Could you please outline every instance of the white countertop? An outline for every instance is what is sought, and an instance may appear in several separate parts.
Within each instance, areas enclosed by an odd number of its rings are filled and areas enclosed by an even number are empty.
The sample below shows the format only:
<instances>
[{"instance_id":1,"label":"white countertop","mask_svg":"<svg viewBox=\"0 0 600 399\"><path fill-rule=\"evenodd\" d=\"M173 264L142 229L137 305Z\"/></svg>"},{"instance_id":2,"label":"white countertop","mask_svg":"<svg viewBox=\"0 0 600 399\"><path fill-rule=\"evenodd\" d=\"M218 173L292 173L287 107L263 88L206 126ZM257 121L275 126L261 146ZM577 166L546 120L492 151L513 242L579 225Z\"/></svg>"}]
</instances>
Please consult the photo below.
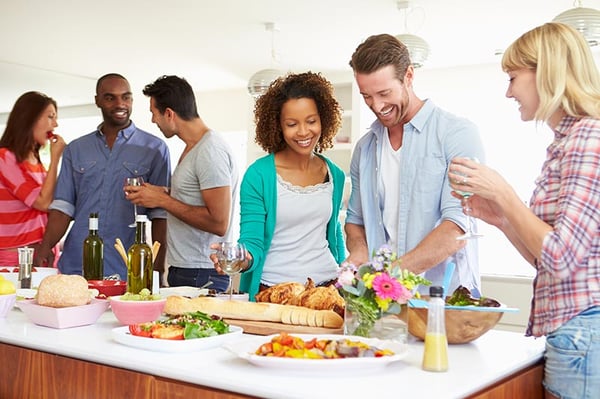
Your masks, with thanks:
<instances>
[{"instance_id":1,"label":"white countertop","mask_svg":"<svg viewBox=\"0 0 600 399\"><path fill-rule=\"evenodd\" d=\"M420 369L423 347L422 342L411 339L409 343L409 352L403 360L391 364L378 374L353 371L344 375L334 370L330 373L324 372L297 375L289 370L269 369L258 367L248 363L226 349L216 348L187 353L170 354L133 348L114 342L111 337L111 329L121 327L110 310L106 311L94 325L64 329L56 329L35 325L19 310L15 308L4 318L0 318L0 342L132 370L214 388L267 398L364 398L374 396L382 398L415 397L434 397L438 399L451 398L461 398L474 393L513 373L538 361L542 356L545 340L525 337L523 334L493 330L469 344L449 346L449 371L444 373L426 372Z\"/></svg>"}]
</instances>

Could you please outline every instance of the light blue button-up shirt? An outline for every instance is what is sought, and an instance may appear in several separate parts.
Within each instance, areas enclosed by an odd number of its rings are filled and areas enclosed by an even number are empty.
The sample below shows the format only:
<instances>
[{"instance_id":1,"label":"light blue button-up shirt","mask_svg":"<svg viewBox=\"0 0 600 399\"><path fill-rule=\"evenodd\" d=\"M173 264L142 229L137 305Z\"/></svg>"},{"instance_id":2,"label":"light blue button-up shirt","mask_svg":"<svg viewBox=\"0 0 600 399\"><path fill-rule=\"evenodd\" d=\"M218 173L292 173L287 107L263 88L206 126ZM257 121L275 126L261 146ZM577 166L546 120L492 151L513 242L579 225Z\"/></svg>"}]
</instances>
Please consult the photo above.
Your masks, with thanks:
<instances>
[{"instance_id":1,"label":"light blue button-up shirt","mask_svg":"<svg viewBox=\"0 0 600 399\"><path fill-rule=\"evenodd\" d=\"M168 148L163 140L151 134L136 128L133 122L127 128L120 131L112 148L108 147L105 136L98 130L72 141L64 150L60 172L56 186L54 200L49 208L63 212L74 219L70 230L65 240L63 252L57 264L62 274L82 274L82 254L83 242L88 233L88 219L91 212L99 213L99 222L98 233L104 241L104 276L119 273L122 280L127 280L126 266L113 246L116 238L120 238L126 249L134 242L135 229L127 226L134 221L134 208L131 202L125 198L123 187L125 177L142 176L146 182L160 186L168 187L170 183L170 158ZM147 214L149 219L160 218L166 219L166 211L160 208L150 209L138 207L138 214Z\"/></svg>"},{"instance_id":2,"label":"light blue button-up shirt","mask_svg":"<svg viewBox=\"0 0 600 399\"><path fill-rule=\"evenodd\" d=\"M398 245L397 253L401 255L413 249L443 220L450 220L466 231L466 219L459 200L452 197L447 172L449 164L453 158L466 156L477 157L481 162L485 161L483 146L477 128L472 122L449 113L435 106L432 101L427 100L410 122L404 125L404 133L402 146L400 180L397 187L399 194L398 229L396 233ZM359 140L353 154L350 169L352 188L347 214L346 222L364 226L369 252L371 254L390 239L384 227L381 193L378 187L381 177L381 159L383 136L388 131L377 119L365 135ZM480 289L477 240L469 240L465 248L426 272L425 276L435 285L442 285L445 266L450 261L455 262L456 268L449 289L450 294L458 285ZM422 292L426 293L429 289L422 286Z\"/></svg>"}]
</instances>

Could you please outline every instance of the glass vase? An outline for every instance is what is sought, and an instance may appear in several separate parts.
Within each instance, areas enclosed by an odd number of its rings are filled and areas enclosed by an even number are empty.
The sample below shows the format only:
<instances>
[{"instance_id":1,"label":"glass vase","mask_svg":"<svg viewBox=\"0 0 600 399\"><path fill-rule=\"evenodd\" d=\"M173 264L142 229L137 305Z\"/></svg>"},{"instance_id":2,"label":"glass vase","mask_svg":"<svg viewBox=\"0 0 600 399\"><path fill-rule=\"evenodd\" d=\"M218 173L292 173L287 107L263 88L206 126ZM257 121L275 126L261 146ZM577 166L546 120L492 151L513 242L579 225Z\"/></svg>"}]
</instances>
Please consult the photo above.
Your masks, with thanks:
<instances>
[{"instance_id":1,"label":"glass vase","mask_svg":"<svg viewBox=\"0 0 600 399\"><path fill-rule=\"evenodd\" d=\"M358 311L348 302L346 302L344 321L344 334L358 336L388 340L403 343L407 343L408 337L408 327L405 315L406 305L402 305L402 312L399 314L380 314L374 319L365 314Z\"/></svg>"}]
</instances>

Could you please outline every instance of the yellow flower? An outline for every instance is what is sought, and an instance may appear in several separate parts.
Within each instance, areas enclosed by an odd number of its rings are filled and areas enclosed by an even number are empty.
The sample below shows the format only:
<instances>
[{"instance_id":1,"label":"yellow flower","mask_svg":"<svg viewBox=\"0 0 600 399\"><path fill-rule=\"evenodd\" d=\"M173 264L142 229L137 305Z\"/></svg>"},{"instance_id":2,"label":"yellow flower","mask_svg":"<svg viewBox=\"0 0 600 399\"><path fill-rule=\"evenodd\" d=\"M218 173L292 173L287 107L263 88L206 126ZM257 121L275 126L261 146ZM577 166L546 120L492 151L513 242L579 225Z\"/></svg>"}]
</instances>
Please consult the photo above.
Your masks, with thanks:
<instances>
[{"instance_id":1,"label":"yellow flower","mask_svg":"<svg viewBox=\"0 0 600 399\"><path fill-rule=\"evenodd\" d=\"M371 289L372 289L372 283L374 279L379 273L373 274L369 273L365 273L362 278L366 288Z\"/></svg>"},{"instance_id":2,"label":"yellow flower","mask_svg":"<svg viewBox=\"0 0 600 399\"><path fill-rule=\"evenodd\" d=\"M384 312L386 312L388 309L391 302L391 300L390 298L384 299L379 298L381 297L375 296L375 300L379 308Z\"/></svg>"}]
</instances>

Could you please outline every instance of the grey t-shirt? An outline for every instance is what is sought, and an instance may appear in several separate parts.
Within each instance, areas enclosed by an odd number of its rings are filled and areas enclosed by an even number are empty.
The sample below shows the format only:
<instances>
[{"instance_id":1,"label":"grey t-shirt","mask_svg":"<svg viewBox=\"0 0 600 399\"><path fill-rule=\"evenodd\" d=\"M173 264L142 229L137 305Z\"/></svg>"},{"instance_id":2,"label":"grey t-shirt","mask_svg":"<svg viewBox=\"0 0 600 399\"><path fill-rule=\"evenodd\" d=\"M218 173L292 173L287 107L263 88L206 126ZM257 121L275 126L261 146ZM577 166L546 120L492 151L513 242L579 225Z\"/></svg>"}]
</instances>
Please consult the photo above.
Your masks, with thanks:
<instances>
[{"instance_id":1,"label":"grey t-shirt","mask_svg":"<svg viewBox=\"0 0 600 399\"><path fill-rule=\"evenodd\" d=\"M174 170L171 182L171 197L190 205L197 206L206 206L201 195L202 190L219 187L230 186L232 196L230 221L237 210L239 177L238 170L232 150L219 134L210 129L181 161ZM208 257L212 251L209 247L211 243L224 240L233 240L231 223L225 236L223 237L192 227L169 213L167 217L167 264L183 268L214 268L213 264Z\"/></svg>"}]
</instances>

